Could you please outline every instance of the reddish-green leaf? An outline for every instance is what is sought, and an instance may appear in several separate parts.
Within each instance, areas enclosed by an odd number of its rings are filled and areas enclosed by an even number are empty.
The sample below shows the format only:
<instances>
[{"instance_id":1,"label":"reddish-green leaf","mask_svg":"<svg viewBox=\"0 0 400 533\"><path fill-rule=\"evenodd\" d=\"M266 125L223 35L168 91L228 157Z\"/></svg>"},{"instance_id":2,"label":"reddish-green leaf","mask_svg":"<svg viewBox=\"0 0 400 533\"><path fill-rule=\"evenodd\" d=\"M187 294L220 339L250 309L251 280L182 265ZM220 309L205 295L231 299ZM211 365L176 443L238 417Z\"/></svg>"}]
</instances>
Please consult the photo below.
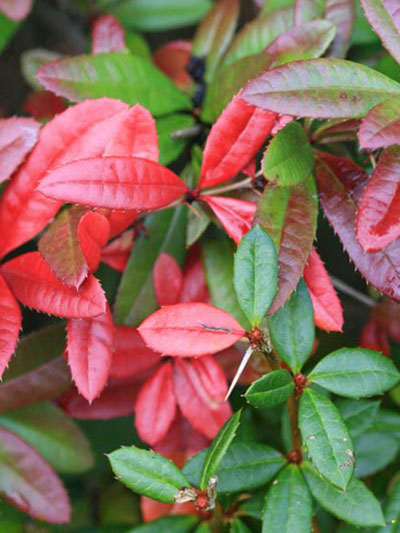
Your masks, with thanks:
<instances>
[{"instance_id":1,"label":"reddish-green leaf","mask_svg":"<svg viewBox=\"0 0 400 533\"><path fill-rule=\"evenodd\" d=\"M153 269L153 286L156 299L160 306L171 305L178 302L183 283L183 275L179 265L173 256L163 252L157 259Z\"/></svg>"},{"instance_id":2,"label":"reddish-green leaf","mask_svg":"<svg viewBox=\"0 0 400 533\"><path fill-rule=\"evenodd\" d=\"M386 149L382 152L379 161L370 178L360 199L357 217L357 238L363 249L368 252L376 252L386 247L400 236L400 146L396 145Z\"/></svg>"},{"instance_id":3,"label":"reddish-green leaf","mask_svg":"<svg viewBox=\"0 0 400 533\"><path fill-rule=\"evenodd\" d=\"M203 196L202 199L209 205L220 222L230 237L238 244L239 244L243 236L251 229L253 220L256 210L256 204L239 199L219 196Z\"/></svg>"},{"instance_id":4,"label":"reddish-green leaf","mask_svg":"<svg viewBox=\"0 0 400 533\"><path fill-rule=\"evenodd\" d=\"M68 363L70 367L72 376L79 391L90 403L101 393L107 381L112 361L114 347L115 329L110 311L108 307L106 312L94 318L79 318L69 320L67 324L67 351Z\"/></svg>"},{"instance_id":5,"label":"reddish-green leaf","mask_svg":"<svg viewBox=\"0 0 400 533\"><path fill-rule=\"evenodd\" d=\"M378 34L386 48L397 62L400 63L400 14L398 0L360 0L362 7L369 22L376 33Z\"/></svg>"},{"instance_id":6,"label":"reddish-green leaf","mask_svg":"<svg viewBox=\"0 0 400 533\"><path fill-rule=\"evenodd\" d=\"M105 247L101 253L101 261L119 272L123 272L125 268L132 250L134 242L134 230L128 230Z\"/></svg>"},{"instance_id":7,"label":"reddish-green leaf","mask_svg":"<svg viewBox=\"0 0 400 533\"><path fill-rule=\"evenodd\" d=\"M0 0L0 12L4 13L7 17L15 21L18 21L23 19L27 16L31 9L32 5L32 0Z\"/></svg>"},{"instance_id":8,"label":"reddish-green leaf","mask_svg":"<svg viewBox=\"0 0 400 533\"><path fill-rule=\"evenodd\" d=\"M267 186L259 203L256 215L256 221L265 229L272 239L278 252L278 263L279 267L278 282L278 291L268 314L274 314L288 299L297 286L312 248L312 244L315 236L318 211L318 205L314 180L310 177L302 183L296 186L288 188Z\"/></svg>"},{"instance_id":9,"label":"reddish-green leaf","mask_svg":"<svg viewBox=\"0 0 400 533\"><path fill-rule=\"evenodd\" d=\"M29 240L42 230L58 211L60 204L46 198L40 193L36 189L40 181L50 169L72 160L98 156L102 154L108 142L113 129L120 118L120 114L128 107L120 101L109 99L88 101L70 108L56 117L41 130L39 140L26 162L19 170L8 184L0 200L0 226L2 230L0 237L0 254L3 255L12 249Z\"/></svg>"},{"instance_id":10,"label":"reddish-green leaf","mask_svg":"<svg viewBox=\"0 0 400 533\"><path fill-rule=\"evenodd\" d=\"M153 161L132 157L97 157L69 163L49 172L39 185L39 191L50 198L62 201L111 209L140 210L156 209L166 206L184 194L187 190L187 186L173 172Z\"/></svg>"},{"instance_id":11,"label":"reddish-green leaf","mask_svg":"<svg viewBox=\"0 0 400 533\"><path fill-rule=\"evenodd\" d=\"M196 430L210 439L214 438L224 423L228 420L232 413L229 403L223 400L227 392L227 384L223 370L213 357L207 356L190 360L180 359L175 362L174 371L175 388L178 404L184 416Z\"/></svg>"},{"instance_id":12,"label":"reddish-green leaf","mask_svg":"<svg viewBox=\"0 0 400 533\"><path fill-rule=\"evenodd\" d=\"M97 279L91 276L83 283L78 291L68 287L58 280L44 259L36 252L30 252L9 261L2 266L1 272L10 288L18 300L24 305L46 313L67 318L80 318L96 316L105 312L106 304L104 293Z\"/></svg>"},{"instance_id":13,"label":"reddish-green leaf","mask_svg":"<svg viewBox=\"0 0 400 533\"><path fill-rule=\"evenodd\" d=\"M125 49L125 40L124 31L119 21L113 16L108 14L100 17L94 21L92 32L92 53L95 54L112 52L116 52Z\"/></svg>"},{"instance_id":14,"label":"reddish-green leaf","mask_svg":"<svg viewBox=\"0 0 400 533\"><path fill-rule=\"evenodd\" d=\"M345 57L350 44L353 31L353 26L355 19L355 4L353 0L326 0L326 5L325 18L331 22L336 26L336 35L327 53L327 57Z\"/></svg>"},{"instance_id":15,"label":"reddish-green leaf","mask_svg":"<svg viewBox=\"0 0 400 533\"><path fill-rule=\"evenodd\" d=\"M400 301L400 239L394 242L383 251L374 253L365 253L357 239L355 229L357 202L366 178L365 171L354 163L345 159L319 152L316 164L316 170L317 182L320 199L325 215L339 237L343 245L356 267L369 283L394 300Z\"/></svg>"},{"instance_id":16,"label":"reddish-green leaf","mask_svg":"<svg viewBox=\"0 0 400 533\"><path fill-rule=\"evenodd\" d=\"M0 119L0 183L9 178L16 169L23 161L26 156L34 146L37 140L40 128L40 124L30 118L18 118L15 117L7 119Z\"/></svg>"},{"instance_id":17,"label":"reddish-green leaf","mask_svg":"<svg viewBox=\"0 0 400 533\"><path fill-rule=\"evenodd\" d=\"M324 18L326 0L296 0L294 10L294 19L296 25L316 19L320 18L320 19Z\"/></svg>"},{"instance_id":18,"label":"reddish-green leaf","mask_svg":"<svg viewBox=\"0 0 400 533\"><path fill-rule=\"evenodd\" d=\"M204 151L199 188L204 189L225 182L234 177L242 168L246 166L260 148L272 129L276 118L276 114L249 106L237 94L229 104L210 131Z\"/></svg>"},{"instance_id":19,"label":"reddish-green leaf","mask_svg":"<svg viewBox=\"0 0 400 533\"><path fill-rule=\"evenodd\" d=\"M360 145L363 149L374 150L383 147L388 147L395 144L400 144L400 99L392 99L381 103L371 109L362 122L359 130L358 137Z\"/></svg>"},{"instance_id":20,"label":"reddish-green leaf","mask_svg":"<svg viewBox=\"0 0 400 533\"><path fill-rule=\"evenodd\" d=\"M53 470L42 458L39 454L24 441L8 430L0 427L0 466L2 474L0 480L0 495L21 510L38 519L53 523L65 523L69 521L71 512L68 496L61 481Z\"/></svg>"},{"instance_id":21,"label":"reddish-green leaf","mask_svg":"<svg viewBox=\"0 0 400 533\"><path fill-rule=\"evenodd\" d=\"M215 353L231 346L241 338L246 333L233 317L221 309L202 303L182 303L163 307L145 319L138 329L146 344L155 351L165 355L184 357L196 357Z\"/></svg>"},{"instance_id":22,"label":"reddish-green leaf","mask_svg":"<svg viewBox=\"0 0 400 533\"><path fill-rule=\"evenodd\" d=\"M280 113L313 118L333 118L362 117L374 106L387 99L400 96L400 84L381 74L363 65L339 59L309 59L311 60L293 62L265 72L247 84L242 93L242 98L249 104Z\"/></svg>"},{"instance_id":23,"label":"reddish-green leaf","mask_svg":"<svg viewBox=\"0 0 400 533\"><path fill-rule=\"evenodd\" d=\"M176 402L174 390L173 373L172 361L168 361L159 367L159 369L148 379L142 388L136 401L135 408L135 426L141 439L152 446L163 439L168 431L176 415Z\"/></svg>"},{"instance_id":24,"label":"reddish-green leaf","mask_svg":"<svg viewBox=\"0 0 400 533\"><path fill-rule=\"evenodd\" d=\"M303 274L313 306L314 314L314 321L316 326L327 331L342 331L343 323L343 313L342 306L323 263L315 249L313 248L309 257L305 268Z\"/></svg>"},{"instance_id":25,"label":"reddish-green leaf","mask_svg":"<svg viewBox=\"0 0 400 533\"><path fill-rule=\"evenodd\" d=\"M18 304L1 275L0 276L0 378L2 377L3 373L9 362L9 361L15 350L21 326L21 312Z\"/></svg>"}]
</instances>

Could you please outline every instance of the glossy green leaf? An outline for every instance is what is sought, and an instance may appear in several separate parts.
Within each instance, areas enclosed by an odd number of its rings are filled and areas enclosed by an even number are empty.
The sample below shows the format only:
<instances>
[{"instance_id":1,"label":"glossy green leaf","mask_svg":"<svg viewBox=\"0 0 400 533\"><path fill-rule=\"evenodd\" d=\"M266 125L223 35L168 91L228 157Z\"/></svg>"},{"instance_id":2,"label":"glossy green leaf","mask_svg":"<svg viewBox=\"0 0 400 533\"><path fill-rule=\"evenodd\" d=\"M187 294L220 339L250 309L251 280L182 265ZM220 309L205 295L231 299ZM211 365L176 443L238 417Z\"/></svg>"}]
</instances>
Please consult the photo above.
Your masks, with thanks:
<instances>
[{"instance_id":1,"label":"glossy green leaf","mask_svg":"<svg viewBox=\"0 0 400 533\"><path fill-rule=\"evenodd\" d=\"M268 326L271 340L274 348L283 361L291 368L294 373L299 372L311 353L315 336L314 317L312 303L305 282L301 280L296 290L292 295L286 304L273 315L268 317Z\"/></svg>"},{"instance_id":2,"label":"glossy green leaf","mask_svg":"<svg viewBox=\"0 0 400 533\"><path fill-rule=\"evenodd\" d=\"M236 518L237 519L234 519L231 525L230 533L251 533L251 531L240 519Z\"/></svg>"},{"instance_id":3,"label":"glossy green leaf","mask_svg":"<svg viewBox=\"0 0 400 533\"><path fill-rule=\"evenodd\" d=\"M328 355L319 363L316 366L308 376L309 381L315 383L336 394L346 397L354 398L367 397L380 394L392 388L399 382L400 374L391 360L382 356L380 353L361 348L342 348Z\"/></svg>"},{"instance_id":4,"label":"glossy green leaf","mask_svg":"<svg viewBox=\"0 0 400 533\"><path fill-rule=\"evenodd\" d=\"M384 409L380 409L373 422L371 429L375 430L373 431L385 432L396 438L398 440L400 440L400 414L394 410Z\"/></svg>"},{"instance_id":5,"label":"glossy green leaf","mask_svg":"<svg viewBox=\"0 0 400 533\"><path fill-rule=\"evenodd\" d=\"M295 531L298 533L310 533L312 526L312 520L313 508L311 495L303 476L297 465L293 464L289 464L278 476L272 483L267 493L263 515L263 520L262 533L291 533Z\"/></svg>"},{"instance_id":6,"label":"glossy green leaf","mask_svg":"<svg viewBox=\"0 0 400 533\"><path fill-rule=\"evenodd\" d=\"M285 458L276 450L266 445L253 442L234 441L230 446L222 460L216 472L218 479L217 489L219 493L226 493L237 492L254 489L264 485L285 465ZM206 449L193 457L186 463L183 469L184 474L191 484L197 487L200 486L200 475L208 449Z\"/></svg>"},{"instance_id":7,"label":"glossy green leaf","mask_svg":"<svg viewBox=\"0 0 400 533\"><path fill-rule=\"evenodd\" d=\"M372 428L354 439L354 444L356 463L355 476L363 478L372 475L382 470L390 464L398 454L400 447L400 443L396 436L386 432L375 431Z\"/></svg>"},{"instance_id":8,"label":"glossy green leaf","mask_svg":"<svg viewBox=\"0 0 400 533\"><path fill-rule=\"evenodd\" d=\"M378 411L380 403L379 401L363 400L341 400L336 403L336 405L347 427L352 438L356 437L370 428L373 423Z\"/></svg>"},{"instance_id":9,"label":"glossy green leaf","mask_svg":"<svg viewBox=\"0 0 400 533\"><path fill-rule=\"evenodd\" d=\"M318 391L308 388L301 395L299 414L299 424L303 440L314 465L318 470L329 482L338 487L345 490L353 474L354 468L354 451L352 441L346 426L337 408L331 401Z\"/></svg>"},{"instance_id":10,"label":"glossy green leaf","mask_svg":"<svg viewBox=\"0 0 400 533\"><path fill-rule=\"evenodd\" d=\"M269 236L260 226L257 225L243 237L235 255L234 268L234 285L239 304L244 313L252 326L258 325L268 310L275 296L277 288L277 279L278 273L277 256L274 244Z\"/></svg>"},{"instance_id":11,"label":"glossy green leaf","mask_svg":"<svg viewBox=\"0 0 400 533\"><path fill-rule=\"evenodd\" d=\"M4 427L18 435L38 451L47 462L57 471L64 473L76 473L85 472L93 466L94 458L91 451L89 442L76 424L55 405L48 403L34 405L0 416L0 426Z\"/></svg>"},{"instance_id":12,"label":"glossy green leaf","mask_svg":"<svg viewBox=\"0 0 400 533\"><path fill-rule=\"evenodd\" d=\"M377 533L398 533L399 529L400 519L400 478L397 477L395 484L391 488L391 490L387 501L384 507L384 515L387 526L381 529L379 529Z\"/></svg>"},{"instance_id":13,"label":"glossy green leaf","mask_svg":"<svg viewBox=\"0 0 400 533\"><path fill-rule=\"evenodd\" d=\"M137 326L150 314L156 310L158 306L154 294L152 278L152 272L155 261L160 254L165 252L173 256L182 267L185 250L185 208L181 206L174 210L166 210L146 217L143 231L136 242L121 280L114 307L114 316L117 323Z\"/></svg>"},{"instance_id":14,"label":"glossy green leaf","mask_svg":"<svg viewBox=\"0 0 400 533\"><path fill-rule=\"evenodd\" d=\"M288 371L284 369L280 369L269 373L252 383L246 392L245 396L247 401L252 405L259 408L270 408L275 407L286 401L292 393L294 389L294 382L292 377Z\"/></svg>"},{"instance_id":15,"label":"glossy green leaf","mask_svg":"<svg viewBox=\"0 0 400 533\"><path fill-rule=\"evenodd\" d=\"M249 104L276 112L304 117L319 118L335 118L362 117L373 107L383 101L400 95L400 84L381 74L363 65L340 59L312 59L310 60L290 63L268 71L249 82L244 89L242 96Z\"/></svg>"},{"instance_id":16,"label":"glossy green leaf","mask_svg":"<svg viewBox=\"0 0 400 533\"><path fill-rule=\"evenodd\" d=\"M173 462L152 451L141 449L134 446L129 447L123 447L111 453L108 457L110 461L112 469L117 478L129 488L138 493L161 502L170 503L174 503L174 496L178 490L188 485L187 480Z\"/></svg>"},{"instance_id":17,"label":"glossy green leaf","mask_svg":"<svg viewBox=\"0 0 400 533\"><path fill-rule=\"evenodd\" d=\"M143 524L128 530L124 529L124 533L166 533L170 532L177 533L189 533L192 531L198 520L197 516L191 515L181 515L177 516L166 516L153 521L152 522Z\"/></svg>"},{"instance_id":18,"label":"glossy green leaf","mask_svg":"<svg viewBox=\"0 0 400 533\"><path fill-rule=\"evenodd\" d=\"M191 139L179 138L173 138L172 133L192 126L196 123L195 119L191 115L183 114L176 114L165 117L159 118L156 122L160 154L159 162L166 167L168 165L173 161L181 154Z\"/></svg>"},{"instance_id":19,"label":"glossy green leaf","mask_svg":"<svg viewBox=\"0 0 400 533\"><path fill-rule=\"evenodd\" d=\"M104 54L74 56L49 63L41 67L37 77L40 83L47 89L74 102L103 97L110 97L122 100L130 104L139 103L145 107L155 116L191 109L192 105L189 96L180 91L170 79L148 61L137 55L133 55L128 52L116 52Z\"/></svg>"},{"instance_id":20,"label":"glossy green leaf","mask_svg":"<svg viewBox=\"0 0 400 533\"><path fill-rule=\"evenodd\" d=\"M357 526L384 526L384 520L380 504L371 491L369 491L363 483L357 479L353 477L345 491L336 488L327 482L315 472L311 464L304 461L301 467L313 496L319 505L338 518Z\"/></svg>"},{"instance_id":21,"label":"glossy green leaf","mask_svg":"<svg viewBox=\"0 0 400 533\"><path fill-rule=\"evenodd\" d=\"M213 305L224 310L233 316L246 330L250 329L249 323L239 306L235 292L233 281L234 271L234 256L232 244L229 238L221 232L210 233L202 245L202 259L207 283Z\"/></svg>"},{"instance_id":22,"label":"glossy green leaf","mask_svg":"<svg viewBox=\"0 0 400 533\"><path fill-rule=\"evenodd\" d=\"M235 413L223 426L213 441L209 449L205 458L201 472L200 481L200 489L206 489L212 476L215 474L219 466L234 438L240 422L241 410Z\"/></svg>"},{"instance_id":23,"label":"glossy green leaf","mask_svg":"<svg viewBox=\"0 0 400 533\"><path fill-rule=\"evenodd\" d=\"M298 122L291 122L282 129L277 134L270 143L264 155L263 164L264 175L268 181L270 181L279 186L291 186L299 184L312 174L313 170L314 162L313 152L303 128Z\"/></svg>"},{"instance_id":24,"label":"glossy green leaf","mask_svg":"<svg viewBox=\"0 0 400 533\"><path fill-rule=\"evenodd\" d=\"M264 507L265 501L265 490L260 490L248 499L243 502L239 502L239 508L248 516L257 520L262 520L262 515Z\"/></svg>"}]
</instances>

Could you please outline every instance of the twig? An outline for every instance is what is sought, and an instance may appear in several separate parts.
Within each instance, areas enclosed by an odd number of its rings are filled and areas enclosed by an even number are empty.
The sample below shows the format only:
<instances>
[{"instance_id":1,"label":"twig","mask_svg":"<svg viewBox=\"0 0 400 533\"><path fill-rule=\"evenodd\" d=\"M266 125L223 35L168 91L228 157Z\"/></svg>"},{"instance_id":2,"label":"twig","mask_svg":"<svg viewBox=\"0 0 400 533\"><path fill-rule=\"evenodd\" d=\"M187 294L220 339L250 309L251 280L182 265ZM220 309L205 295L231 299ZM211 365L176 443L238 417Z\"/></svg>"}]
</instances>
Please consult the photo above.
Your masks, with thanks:
<instances>
[{"instance_id":1,"label":"twig","mask_svg":"<svg viewBox=\"0 0 400 533\"><path fill-rule=\"evenodd\" d=\"M171 133L171 140L187 139L192 138L198 136L201 132L203 128L200 124L196 124L187 128L177 130Z\"/></svg>"},{"instance_id":2,"label":"twig","mask_svg":"<svg viewBox=\"0 0 400 533\"><path fill-rule=\"evenodd\" d=\"M252 178L250 177L241 181L228 185L224 187L217 187L210 189L202 191L201 192L200 194L209 195L219 194L223 193L242 188L248 188L252 186Z\"/></svg>"},{"instance_id":3,"label":"twig","mask_svg":"<svg viewBox=\"0 0 400 533\"><path fill-rule=\"evenodd\" d=\"M330 276L334 287L344 294L345 294L357 300L365 305L369 307L375 307L376 303L374 299L348 285L348 284L337 278L331 275Z\"/></svg>"}]
</instances>

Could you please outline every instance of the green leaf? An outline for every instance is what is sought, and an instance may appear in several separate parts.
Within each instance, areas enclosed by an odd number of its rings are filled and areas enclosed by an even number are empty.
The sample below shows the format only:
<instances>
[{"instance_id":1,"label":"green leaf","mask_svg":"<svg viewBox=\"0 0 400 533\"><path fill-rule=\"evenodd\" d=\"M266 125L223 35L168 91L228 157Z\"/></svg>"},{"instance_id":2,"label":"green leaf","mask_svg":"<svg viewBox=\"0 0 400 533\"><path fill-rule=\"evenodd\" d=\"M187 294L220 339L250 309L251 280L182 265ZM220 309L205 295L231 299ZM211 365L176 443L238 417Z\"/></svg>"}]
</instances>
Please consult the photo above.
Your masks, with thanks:
<instances>
[{"instance_id":1,"label":"green leaf","mask_svg":"<svg viewBox=\"0 0 400 533\"><path fill-rule=\"evenodd\" d=\"M187 235L186 244L188 248L196 242L204 233L211 222L211 219L209 215L205 210L202 202L193 202L192 206L198 214L195 214L192 210L188 209L187 224Z\"/></svg>"},{"instance_id":2,"label":"green leaf","mask_svg":"<svg viewBox=\"0 0 400 533\"><path fill-rule=\"evenodd\" d=\"M292 186L300 183L313 173L314 161L313 152L303 128L298 122L291 122L282 129L277 134L270 143L264 155L263 162L263 169L266 179L279 186Z\"/></svg>"},{"instance_id":3,"label":"green leaf","mask_svg":"<svg viewBox=\"0 0 400 533\"><path fill-rule=\"evenodd\" d=\"M222 232L213 231L209 233L202 245L202 259L207 283L213 305L224 310L233 316L242 326L246 330L250 329L249 323L247 319L240 309L235 292L233 281L234 271L234 256L232 244L229 238Z\"/></svg>"},{"instance_id":4,"label":"green leaf","mask_svg":"<svg viewBox=\"0 0 400 533\"><path fill-rule=\"evenodd\" d=\"M379 401L361 400L341 400L336 403L336 405L347 427L352 438L356 437L370 428L377 414L380 403Z\"/></svg>"},{"instance_id":5,"label":"green leaf","mask_svg":"<svg viewBox=\"0 0 400 533\"><path fill-rule=\"evenodd\" d=\"M400 443L396 436L386 432L375 431L371 429L360 435L354 441L354 445L356 461L356 465L355 476L363 478L372 475L382 470L392 462L398 453L400 447Z\"/></svg>"},{"instance_id":6,"label":"green leaf","mask_svg":"<svg viewBox=\"0 0 400 533\"><path fill-rule=\"evenodd\" d=\"M377 431L384 432L388 433L399 440L400 440L400 415L398 412L386 409L380 409L378 413L373 422L372 429Z\"/></svg>"},{"instance_id":7,"label":"green leaf","mask_svg":"<svg viewBox=\"0 0 400 533\"><path fill-rule=\"evenodd\" d=\"M167 210L147 216L144 223L145 229L136 242L121 280L114 307L114 315L117 323L137 326L150 314L156 310L158 306L154 294L152 278L152 269L157 258L161 253L165 252L173 256L182 267L185 251L185 214L185 206Z\"/></svg>"},{"instance_id":8,"label":"green leaf","mask_svg":"<svg viewBox=\"0 0 400 533\"><path fill-rule=\"evenodd\" d=\"M302 279L297 288L285 305L274 314L268 318L268 326L272 343L274 348L283 361L291 368L294 373L298 373L310 355L313 345L315 336L314 317L312 303L305 283Z\"/></svg>"},{"instance_id":9,"label":"green leaf","mask_svg":"<svg viewBox=\"0 0 400 533\"><path fill-rule=\"evenodd\" d=\"M321 386L333 393L346 397L354 398L367 397L380 394L394 387L399 381L400 375L395 366L391 360L382 356L380 353L361 348L344 348L334 351L319 362L308 376L308 380Z\"/></svg>"},{"instance_id":10,"label":"green leaf","mask_svg":"<svg viewBox=\"0 0 400 533\"><path fill-rule=\"evenodd\" d=\"M171 113L182 110L190 110L192 106L190 97L179 90L170 79L147 60L137 55L133 55L126 51L94 55L83 55L66 58L46 64L40 70L37 77L40 83L47 89L74 102L103 97L110 97L119 99L130 104L139 103L145 107L155 116Z\"/></svg>"},{"instance_id":11,"label":"green leaf","mask_svg":"<svg viewBox=\"0 0 400 533\"><path fill-rule=\"evenodd\" d=\"M334 404L322 394L315 390L308 388L302 393L299 410L299 424L303 441L316 468L329 482L338 487L345 490L353 474L354 468L354 451L352 441L346 426L342 419L338 410Z\"/></svg>"},{"instance_id":12,"label":"green leaf","mask_svg":"<svg viewBox=\"0 0 400 533\"><path fill-rule=\"evenodd\" d=\"M312 59L304 61L290 63L268 71L248 83L243 92L242 98L250 104L276 112L302 117L321 118L344 118L351 117L358 118L363 116L373 107L383 101L400 95L400 84L381 74L363 65L340 59Z\"/></svg>"},{"instance_id":13,"label":"green leaf","mask_svg":"<svg viewBox=\"0 0 400 533\"><path fill-rule=\"evenodd\" d=\"M280 369L267 374L251 384L245 394L246 400L252 405L259 408L270 408L275 407L286 401L292 393L294 389L294 382L289 372L284 369Z\"/></svg>"},{"instance_id":14,"label":"green leaf","mask_svg":"<svg viewBox=\"0 0 400 533\"><path fill-rule=\"evenodd\" d=\"M299 23L310 21L317 18L323 18L325 14L326 6L326 0L298 0L295 7L295 21L296 25L301 24Z\"/></svg>"},{"instance_id":15,"label":"green leaf","mask_svg":"<svg viewBox=\"0 0 400 533\"><path fill-rule=\"evenodd\" d=\"M255 489L266 484L285 464L285 458L276 450L266 445L253 442L243 442L239 441L232 443L222 460L216 472L218 479L218 484L217 489L218 493L226 493L237 492ZM182 471L192 485L200 487L200 475L208 449L202 451L190 459L185 465Z\"/></svg>"},{"instance_id":16,"label":"green leaf","mask_svg":"<svg viewBox=\"0 0 400 533\"><path fill-rule=\"evenodd\" d=\"M265 495L265 490L260 490L255 494L249 498L249 499L239 503L239 508L248 516L257 520L262 520L262 515L264 507L266 494Z\"/></svg>"},{"instance_id":17,"label":"green leaf","mask_svg":"<svg viewBox=\"0 0 400 533\"><path fill-rule=\"evenodd\" d=\"M149 451L132 446L130 447L123 447L111 453L108 457L110 461L112 469L117 478L129 488L138 493L161 502L170 503L174 503L174 495L183 487L188 486L188 482L179 469L175 466L173 462L152 451Z\"/></svg>"},{"instance_id":18,"label":"green leaf","mask_svg":"<svg viewBox=\"0 0 400 533\"><path fill-rule=\"evenodd\" d=\"M195 529L194 533L212 533L212 531L209 524L207 522L203 522L199 524L199 526Z\"/></svg>"},{"instance_id":19,"label":"green leaf","mask_svg":"<svg viewBox=\"0 0 400 533\"><path fill-rule=\"evenodd\" d=\"M327 482L315 472L311 464L304 461L301 467L313 496L319 505L338 518L357 526L384 526L384 520L380 504L373 494L367 489L363 483L356 478L352 479L347 487L346 491L342 491Z\"/></svg>"},{"instance_id":20,"label":"green leaf","mask_svg":"<svg viewBox=\"0 0 400 533\"><path fill-rule=\"evenodd\" d=\"M166 516L153 521L149 523L146 523L128 530L123 530L127 533L177 533L190 533L198 521L198 517L191 515L180 515L178 516Z\"/></svg>"},{"instance_id":21,"label":"green leaf","mask_svg":"<svg viewBox=\"0 0 400 533\"><path fill-rule=\"evenodd\" d=\"M21 71L26 82L35 90L41 90L41 86L36 77L38 71L41 66L46 63L63 57L59 53L49 50L41 48L36 48L34 49L27 50L21 54Z\"/></svg>"},{"instance_id":22,"label":"green leaf","mask_svg":"<svg viewBox=\"0 0 400 533\"><path fill-rule=\"evenodd\" d=\"M94 461L89 442L76 424L64 414L62 410L50 403L43 403L34 405L0 416L0 426L5 427L19 436L38 451L47 462L57 471L63 473L78 473L85 472L93 466Z\"/></svg>"},{"instance_id":23,"label":"green leaf","mask_svg":"<svg viewBox=\"0 0 400 533\"><path fill-rule=\"evenodd\" d=\"M297 533L310 533L312 526L312 520L313 508L311 495L302 474L297 465L289 464L278 476L276 480L272 483L267 493L265 505L263 513L263 533L291 533L295 531Z\"/></svg>"},{"instance_id":24,"label":"green leaf","mask_svg":"<svg viewBox=\"0 0 400 533\"><path fill-rule=\"evenodd\" d=\"M387 526L381 529L379 529L377 533L398 533L399 529L400 519L400 479L399 477L392 487L387 501L384 508L384 513L385 519Z\"/></svg>"},{"instance_id":25,"label":"green leaf","mask_svg":"<svg viewBox=\"0 0 400 533\"><path fill-rule=\"evenodd\" d=\"M230 533L251 533L251 531L240 519L236 518L237 519L234 519L231 525Z\"/></svg>"},{"instance_id":26,"label":"green leaf","mask_svg":"<svg viewBox=\"0 0 400 533\"><path fill-rule=\"evenodd\" d=\"M261 9L261 13L263 14L268 13L283 7L289 7L294 5L296 0L266 0Z\"/></svg>"},{"instance_id":27,"label":"green leaf","mask_svg":"<svg viewBox=\"0 0 400 533\"><path fill-rule=\"evenodd\" d=\"M277 280L278 272L277 257L275 247L270 237L260 226L256 225L243 237L235 255L234 270L234 285L239 304L246 316L252 326L257 326L265 315L275 296L277 288Z\"/></svg>"},{"instance_id":28,"label":"green leaf","mask_svg":"<svg viewBox=\"0 0 400 533\"><path fill-rule=\"evenodd\" d=\"M147 42L140 34L130 31L125 31L125 42L126 46L130 53L134 55L138 55L143 58L151 61L152 59L151 50Z\"/></svg>"},{"instance_id":29,"label":"green leaf","mask_svg":"<svg viewBox=\"0 0 400 533\"><path fill-rule=\"evenodd\" d=\"M17 30L21 22L16 22L9 19L4 15L0 12L0 52L5 48L12 37Z\"/></svg>"},{"instance_id":30,"label":"green leaf","mask_svg":"<svg viewBox=\"0 0 400 533\"><path fill-rule=\"evenodd\" d=\"M241 410L235 413L223 426L213 441L208 451L201 471L200 482L200 488L204 490L207 488L211 477L215 474L219 466L234 438L240 422Z\"/></svg>"},{"instance_id":31,"label":"green leaf","mask_svg":"<svg viewBox=\"0 0 400 533\"><path fill-rule=\"evenodd\" d=\"M168 165L173 161L181 154L191 139L179 138L174 139L171 135L173 132L193 126L196 122L194 118L190 115L184 114L178 114L160 118L156 122L160 154L159 162L166 167Z\"/></svg>"}]
</instances>

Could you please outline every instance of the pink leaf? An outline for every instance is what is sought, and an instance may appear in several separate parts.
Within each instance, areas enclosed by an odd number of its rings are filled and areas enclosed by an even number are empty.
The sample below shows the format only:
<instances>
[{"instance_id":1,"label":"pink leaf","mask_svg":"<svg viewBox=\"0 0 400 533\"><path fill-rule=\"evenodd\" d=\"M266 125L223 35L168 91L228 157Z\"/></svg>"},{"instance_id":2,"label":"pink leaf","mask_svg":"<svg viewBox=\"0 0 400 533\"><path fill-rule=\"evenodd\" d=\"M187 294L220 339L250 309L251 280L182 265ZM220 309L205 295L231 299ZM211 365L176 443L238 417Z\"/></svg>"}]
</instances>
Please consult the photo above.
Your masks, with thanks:
<instances>
[{"instance_id":1,"label":"pink leaf","mask_svg":"<svg viewBox=\"0 0 400 533\"><path fill-rule=\"evenodd\" d=\"M134 242L134 230L128 230L105 247L101 253L101 261L119 272L123 272L125 268L132 250Z\"/></svg>"},{"instance_id":2,"label":"pink leaf","mask_svg":"<svg viewBox=\"0 0 400 533\"><path fill-rule=\"evenodd\" d=\"M182 302L201 302L208 303L210 302L210 298L201 259L201 253L199 245L193 245L189 251L185 262L183 284L179 301Z\"/></svg>"},{"instance_id":3,"label":"pink leaf","mask_svg":"<svg viewBox=\"0 0 400 533\"><path fill-rule=\"evenodd\" d=\"M119 211L115 210L108 213L108 218L110 226L110 238L114 237L118 235L132 225L136 218L139 213L138 211L125 211L121 210Z\"/></svg>"},{"instance_id":4,"label":"pink leaf","mask_svg":"<svg viewBox=\"0 0 400 533\"><path fill-rule=\"evenodd\" d=\"M108 241L109 235L109 223L106 217L105 217L99 213L89 211L82 216L78 223L77 234L81 249L88 268L89 272L95 272L97 269L100 261L101 251Z\"/></svg>"},{"instance_id":5,"label":"pink leaf","mask_svg":"<svg viewBox=\"0 0 400 533\"><path fill-rule=\"evenodd\" d=\"M124 31L119 21L113 16L108 14L100 17L95 20L92 30L92 53L95 54L112 52L116 52L125 49L125 38Z\"/></svg>"},{"instance_id":6,"label":"pink leaf","mask_svg":"<svg viewBox=\"0 0 400 533\"><path fill-rule=\"evenodd\" d=\"M0 276L0 378L1 378L8 363L15 350L16 344L18 339L21 326L21 312L18 304L1 275Z\"/></svg>"},{"instance_id":7,"label":"pink leaf","mask_svg":"<svg viewBox=\"0 0 400 533\"><path fill-rule=\"evenodd\" d=\"M13 20L18 21L24 19L29 13L32 7L32 0L0 0L0 12L4 13L7 17Z\"/></svg>"},{"instance_id":8,"label":"pink leaf","mask_svg":"<svg viewBox=\"0 0 400 533\"><path fill-rule=\"evenodd\" d=\"M166 253L162 253L157 259L153 271L153 284L155 296L160 306L171 305L178 302L183 282L183 274L177 262L173 257Z\"/></svg>"},{"instance_id":9,"label":"pink leaf","mask_svg":"<svg viewBox=\"0 0 400 533\"><path fill-rule=\"evenodd\" d=\"M358 136L360 145L363 149L372 150L388 147L392 145L400 143L400 104L398 100L388 100L379 104L372 108L363 120L359 129Z\"/></svg>"}]
</instances>

